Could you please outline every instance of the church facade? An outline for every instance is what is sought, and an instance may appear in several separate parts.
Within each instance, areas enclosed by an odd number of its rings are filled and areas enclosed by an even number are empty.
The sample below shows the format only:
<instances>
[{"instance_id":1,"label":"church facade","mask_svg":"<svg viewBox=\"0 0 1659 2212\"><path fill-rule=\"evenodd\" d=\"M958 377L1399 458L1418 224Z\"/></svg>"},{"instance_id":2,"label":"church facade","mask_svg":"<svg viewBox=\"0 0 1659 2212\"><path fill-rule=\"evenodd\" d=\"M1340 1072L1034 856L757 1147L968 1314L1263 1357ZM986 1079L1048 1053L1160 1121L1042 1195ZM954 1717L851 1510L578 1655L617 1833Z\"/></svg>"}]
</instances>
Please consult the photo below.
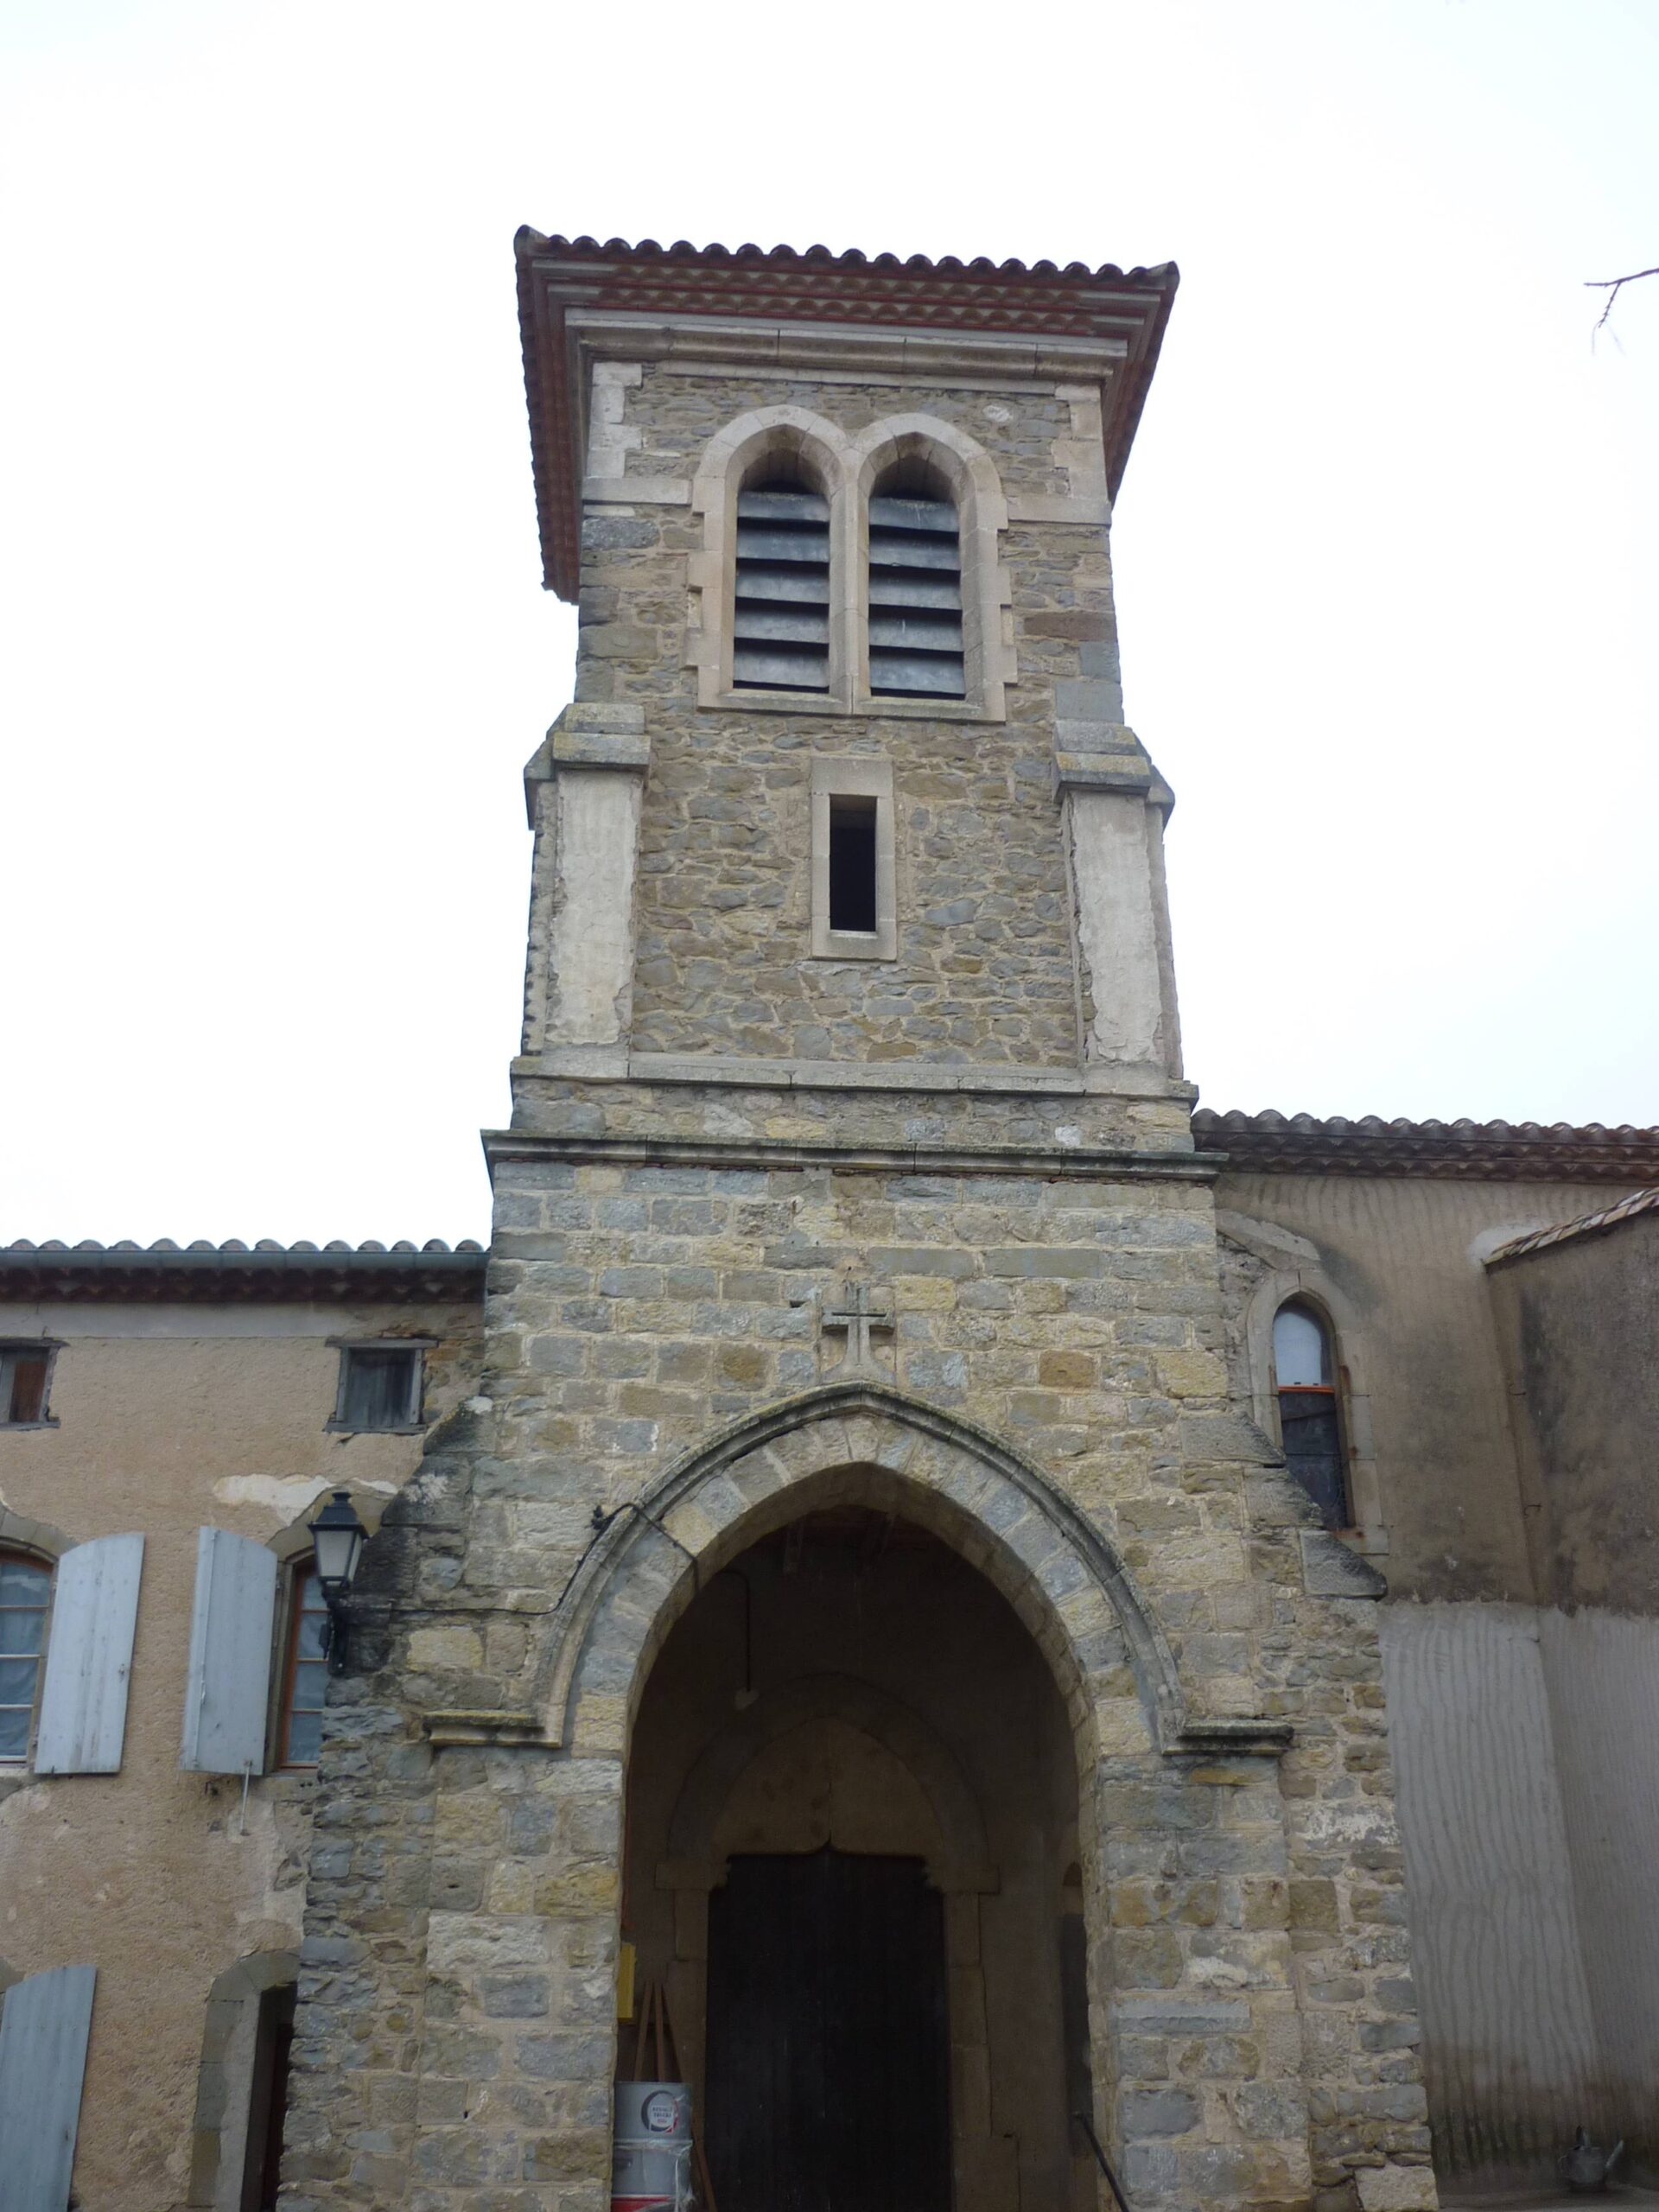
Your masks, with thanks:
<instances>
[{"instance_id":1,"label":"church facade","mask_svg":"<svg viewBox=\"0 0 1659 2212\"><path fill-rule=\"evenodd\" d=\"M378 1289L339 1262L328 1347L443 1363L439 1391L407 1405L351 1599L351 1649L291 1813L276 1752L234 1760L267 1909L249 1954L286 1961L293 2044L255 2152L260 1973L194 2083L193 2169L157 2116L151 2180L128 2186L112 2136L96 2152L109 2212L274 2202L288 2212L596 2212L611 2196L618 2082L688 2082L696 2131L683 2176L712 2212L1016 2212L1238 2205L1431 2212L1437 2180L1535 2180L1580 2122L1651 2155L1651 1885L1596 1836L1639 1834L1659 1765L1622 1720L1659 1674L1640 1471L1643 1381L1610 1414L1597 1369L1603 1325L1652 1310L1659 1135L1198 1116L1182 1067L1162 850L1172 794L1123 715L1108 525L1173 302L1176 274L574 243L522 232L517 251L545 580L581 609L575 694L525 771L534 849L523 1027L509 1128L486 1135L495 1210L486 1263L408 1257ZM0 1254L7 1351L50 1342L67 1387L91 1256ZM38 1847L58 1779L20 1766L0 1806L0 1867ZM297 1553L299 1462L293 1491L234 1490L249 1546ZM203 1989L256 1922L247 1905L201 1925ZM24 1978L70 1964L85 1917L10 1960ZM82 2143L123 2077L93 2033ZM0 2125L22 2068L0 2015Z\"/></svg>"},{"instance_id":2,"label":"church facade","mask_svg":"<svg viewBox=\"0 0 1659 2212\"><path fill-rule=\"evenodd\" d=\"M610 2190L619 1929L640 1989L664 1988L719 2199L887 2202L844 2163L870 2157L899 2196L962 2208L1094 2202L1100 2177L1074 2107L1113 2148L1132 2202L1294 2202L1350 2176L1369 2209L1432 2202L1374 1610L1325 1593L1366 1578L1237 1416L1225 1366L1211 1161L1192 1144L1160 861L1169 792L1122 716L1105 524L1170 304L1174 273L892 269L814 257L662 255L520 238L526 353L549 579L582 608L576 691L526 779L536 835L525 1021L511 1128L487 1138L496 1205L479 1397L441 1433L375 1548L376 1658L335 1718L327 1863L312 1865L307 1948L328 1974L301 2000L289 2146L293 2205L597 2204ZM855 2023L814 2022L805 1927L828 1916L868 1987L887 1948L909 1962L905 2006L842 1995ZM907 1898L858 1885L915 1869ZM370 2129L386 2144L365 2173L351 2148Z\"/></svg>"}]
</instances>

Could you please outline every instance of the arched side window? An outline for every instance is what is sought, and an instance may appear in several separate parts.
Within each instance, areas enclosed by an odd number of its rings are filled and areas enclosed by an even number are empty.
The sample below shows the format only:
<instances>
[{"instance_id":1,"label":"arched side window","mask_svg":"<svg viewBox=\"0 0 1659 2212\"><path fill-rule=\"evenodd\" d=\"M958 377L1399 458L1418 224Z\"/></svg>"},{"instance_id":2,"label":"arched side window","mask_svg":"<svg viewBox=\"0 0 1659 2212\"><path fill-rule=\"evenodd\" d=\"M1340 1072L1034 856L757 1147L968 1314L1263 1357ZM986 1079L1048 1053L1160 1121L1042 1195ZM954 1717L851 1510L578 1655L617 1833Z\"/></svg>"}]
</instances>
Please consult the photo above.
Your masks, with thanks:
<instances>
[{"instance_id":1,"label":"arched side window","mask_svg":"<svg viewBox=\"0 0 1659 2212\"><path fill-rule=\"evenodd\" d=\"M276 1729L276 1765L286 1768L313 1768L318 1761L327 1675L322 1635L328 1617L312 1560L307 1556L296 1562L291 1572Z\"/></svg>"},{"instance_id":2,"label":"arched side window","mask_svg":"<svg viewBox=\"0 0 1659 2212\"><path fill-rule=\"evenodd\" d=\"M1281 1440L1289 1470L1319 1510L1327 1529L1344 1529L1351 1524L1334 1343L1328 1323L1312 1304L1291 1300L1279 1308L1273 1324L1273 1357Z\"/></svg>"},{"instance_id":3,"label":"arched side window","mask_svg":"<svg viewBox=\"0 0 1659 2212\"><path fill-rule=\"evenodd\" d=\"M733 687L822 693L830 689L830 502L798 474L773 461L758 480L739 491L734 591Z\"/></svg>"},{"instance_id":4,"label":"arched side window","mask_svg":"<svg viewBox=\"0 0 1659 2212\"><path fill-rule=\"evenodd\" d=\"M51 1567L20 1551L0 1551L0 1767L27 1764L45 1649L45 1633L52 1584Z\"/></svg>"},{"instance_id":5,"label":"arched side window","mask_svg":"<svg viewBox=\"0 0 1659 2212\"><path fill-rule=\"evenodd\" d=\"M941 474L919 456L897 461L878 480L869 499L868 624L869 687L872 696L964 698L965 695L961 532L957 507Z\"/></svg>"}]
</instances>

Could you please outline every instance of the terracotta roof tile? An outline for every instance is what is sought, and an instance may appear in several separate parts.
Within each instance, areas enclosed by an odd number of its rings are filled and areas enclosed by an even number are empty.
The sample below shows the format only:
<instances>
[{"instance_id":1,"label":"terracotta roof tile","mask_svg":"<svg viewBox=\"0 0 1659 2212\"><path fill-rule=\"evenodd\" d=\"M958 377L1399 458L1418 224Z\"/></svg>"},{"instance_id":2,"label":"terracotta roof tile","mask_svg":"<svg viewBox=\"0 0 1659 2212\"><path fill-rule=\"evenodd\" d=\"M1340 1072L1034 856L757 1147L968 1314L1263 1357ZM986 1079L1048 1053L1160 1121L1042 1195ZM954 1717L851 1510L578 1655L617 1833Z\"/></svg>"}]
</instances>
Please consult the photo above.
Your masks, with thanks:
<instances>
[{"instance_id":1,"label":"terracotta roof tile","mask_svg":"<svg viewBox=\"0 0 1659 2212\"><path fill-rule=\"evenodd\" d=\"M1116 495L1179 279L1173 262L1151 268L940 257L746 245L738 248L542 234L526 226L515 237L520 326L545 585L569 601L577 594L583 423L576 338L567 327L567 309L623 313L656 320L859 324L893 331L1087 343L1109 336L1128 348L1105 394L1105 429L1108 489Z\"/></svg>"},{"instance_id":2,"label":"terracotta roof tile","mask_svg":"<svg viewBox=\"0 0 1659 2212\"><path fill-rule=\"evenodd\" d=\"M86 1239L72 1248L60 1240L19 1241L0 1248L0 1298L60 1297L79 1299L157 1298L225 1301L256 1298L366 1296L391 1300L474 1295L481 1290L487 1255L478 1243L466 1239L453 1249L437 1239L419 1246L405 1239L388 1247L372 1239L356 1247L338 1240L321 1248L304 1239L287 1246L265 1238L251 1246L235 1238L217 1245L200 1239L186 1247L163 1237L144 1248L128 1239L107 1245Z\"/></svg>"},{"instance_id":3,"label":"terracotta roof tile","mask_svg":"<svg viewBox=\"0 0 1659 2212\"><path fill-rule=\"evenodd\" d=\"M1402 1175L1496 1180L1611 1181L1642 1185L1659 1180L1659 1128L1491 1122L1329 1117L1199 1109L1192 1117L1193 1139L1203 1149L1226 1154L1230 1166L1239 1171L1361 1175Z\"/></svg>"},{"instance_id":4,"label":"terracotta roof tile","mask_svg":"<svg viewBox=\"0 0 1659 2212\"><path fill-rule=\"evenodd\" d=\"M1486 1266L1518 1258L1557 1244L1612 1230L1632 1219L1659 1208L1659 1188L1648 1188L1600 1211L1514 1239L1486 1255Z\"/></svg>"}]
</instances>

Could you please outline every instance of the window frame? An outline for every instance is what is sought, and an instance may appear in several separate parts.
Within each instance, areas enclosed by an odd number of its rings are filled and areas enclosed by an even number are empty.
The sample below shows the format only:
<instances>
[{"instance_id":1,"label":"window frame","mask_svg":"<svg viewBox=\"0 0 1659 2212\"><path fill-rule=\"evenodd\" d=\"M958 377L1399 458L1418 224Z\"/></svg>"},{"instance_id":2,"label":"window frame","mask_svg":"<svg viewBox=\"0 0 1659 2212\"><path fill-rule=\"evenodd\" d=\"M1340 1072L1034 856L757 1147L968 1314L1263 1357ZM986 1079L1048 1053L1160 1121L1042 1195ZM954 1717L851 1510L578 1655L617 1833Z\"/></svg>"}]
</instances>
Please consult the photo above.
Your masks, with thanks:
<instances>
[{"instance_id":1,"label":"window frame","mask_svg":"<svg viewBox=\"0 0 1659 2212\"><path fill-rule=\"evenodd\" d=\"M955 424L922 413L887 416L853 435L807 409L785 404L755 409L735 418L708 441L690 482L690 508L702 524L702 546L690 555L686 578L691 593L684 660L697 671L698 706L728 711L811 714L822 718L1002 723L1007 720L1006 687L1017 681L1010 574L998 553L1009 514L1001 478L989 454ZM868 505L872 485L900 461L926 461L950 487L959 520L964 693L961 697L873 695L868 679ZM781 466L790 467L822 491L830 505L829 689L823 693L736 687L733 682L737 499L741 486Z\"/></svg>"},{"instance_id":2,"label":"window frame","mask_svg":"<svg viewBox=\"0 0 1659 2212\"><path fill-rule=\"evenodd\" d=\"M920 413L884 418L861 433L855 442L856 585L853 593L853 695L849 710L861 717L1001 722L1007 720L1006 687L1018 681L1016 651L1013 640L1011 578L1000 556L1001 533L1008 527L1007 507L998 470L988 454L955 424ZM869 537L871 502L883 481L899 467L919 466L938 478L957 511L963 658L963 695L957 696L875 695L872 690L870 664Z\"/></svg>"},{"instance_id":3,"label":"window frame","mask_svg":"<svg viewBox=\"0 0 1659 2212\"><path fill-rule=\"evenodd\" d=\"M296 1761L289 1758L289 1742L293 1710L293 1694L299 1658L300 1630L304 1612L303 1594L307 1583L316 1584L314 1552L307 1548L283 1562L271 1672L272 1693L265 1766L266 1775L310 1776L317 1771L317 1761Z\"/></svg>"},{"instance_id":4,"label":"window frame","mask_svg":"<svg viewBox=\"0 0 1659 2212\"><path fill-rule=\"evenodd\" d=\"M325 1433L370 1435L405 1435L423 1433L426 1388L426 1354L435 1348L439 1340L429 1337L380 1337L377 1338L329 1338L327 1344L340 1353L334 1414L325 1424ZM402 1421L367 1426L346 1417L352 1355L365 1352L397 1352L414 1355L413 1386L407 1402L409 1412Z\"/></svg>"},{"instance_id":5,"label":"window frame","mask_svg":"<svg viewBox=\"0 0 1659 2212\"><path fill-rule=\"evenodd\" d=\"M41 1703L51 1634L57 1560L14 1540L0 1541L0 1562L16 1561L44 1572L47 1578L44 1601L41 1610L40 1644L35 1654L12 1653L3 1656L16 1658L34 1656L35 1670L25 1745L22 1754L15 1756L0 1753L0 1783L26 1777L33 1771ZM6 1610L30 1611L34 1608L18 1608Z\"/></svg>"},{"instance_id":6,"label":"window frame","mask_svg":"<svg viewBox=\"0 0 1659 2212\"><path fill-rule=\"evenodd\" d=\"M816 960L893 960L898 957L897 931L896 841L892 762L883 755L814 755L811 766L810 878L811 881L810 957ZM875 929L868 932L836 930L830 926L830 847L833 799L847 797L870 798L875 802Z\"/></svg>"},{"instance_id":7,"label":"window frame","mask_svg":"<svg viewBox=\"0 0 1659 2212\"><path fill-rule=\"evenodd\" d=\"M60 1423L50 1408L58 1355L65 1346L62 1339L0 1337L0 1432L31 1431L56 1428ZM45 1371L42 1382L40 1414L32 1420L14 1420L9 1417L12 1386L10 1362L19 1356L44 1357Z\"/></svg>"},{"instance_id":8,"label":"window frame","mask_svg":"<svg viewBox=\"0 0 1659 2212\"><path fill-rule=\"evenodd\" d=\"M861 501L861 549L862 558L860 599L861 691L869 701L868 712L876 713L891 705L959 707L970 702L969 638L973 624L969 601L971 578L963 503L957 485L932 457L910 454L891 459L870 483ZM949 505L955 518L957 653L962 690L953 692L879 692L875 690L874 657L879 650L871 639L879 608L874 597L877 566L872 551L872 532L885 526L874 517L874 503L880 499ZM926 493L893 490L889 480L905 473L920 473L939 480Z\"/></svg>"},{"instance_id":9,"label":"window frame","mask_svg":"<svg viewBox=\"0 0 1659 2212\"><path fill-rule=\"evenodd\" d=\"M1268 1342L1275 1440L1281 1452L1285 1452L1282 1400L1287 1395L1330 1400L1336 1433L1338 1472L1342 1491L1342 1517L1334 1522L1326 1521L1321 1512L1321 1522L1332 1535L1351 1535L1357 1533L1351 1427L1346 1412L1341 1343L1333 1320L1319 1300L1300 1288L1280 1299L1273 1309ZM1313 1322L1320 1335L1332 1380L1319 1385L1281 1384L1278 1377L1275 1338L1279 1317L1287 1311L1300 1313ZM1319 1503L1296 1477L1287 1455L1287 1471L1318 1511Z\"/></svg>"},{"instance_id":10,"label":"window frame","mask_svg":"<svg viewBox=\"0 0 1659 2212\"><path fill-rule=\"evenodd\" d=\"M738 480L733 505L733 531L722 674L728 690L746 696L785 697L827 709L836 697L840 629L836 615L837 544L834 495L827 483L817 480L823 473L795 453L767 451L760 455ZM746 497L785 492L821 499L824 504L823 539L825 569L823 610L827 626L823 660L823 685L765 684L739 681L736 669L740 645L737 601L747 595L739 588L744 577L741 532L746 520L741 507ZM786 486L775 481L780 476L792 480Z\"/></svg>"}]
</instances>

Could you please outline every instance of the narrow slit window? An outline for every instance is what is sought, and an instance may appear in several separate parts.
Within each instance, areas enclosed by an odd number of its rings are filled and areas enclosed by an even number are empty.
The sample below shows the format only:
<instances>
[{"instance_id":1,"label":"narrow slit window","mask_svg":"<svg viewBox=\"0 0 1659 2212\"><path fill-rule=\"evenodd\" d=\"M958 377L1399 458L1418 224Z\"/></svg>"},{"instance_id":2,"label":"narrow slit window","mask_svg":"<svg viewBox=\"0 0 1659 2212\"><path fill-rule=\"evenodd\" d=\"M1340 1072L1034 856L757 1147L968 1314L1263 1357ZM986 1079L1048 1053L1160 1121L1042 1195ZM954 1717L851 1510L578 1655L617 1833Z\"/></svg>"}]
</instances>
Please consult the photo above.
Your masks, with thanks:
<instances>
[{"instance_id":1,"label":"narrow slit window","mask_svg":"<svg viewBox=\"0 0 1659 2212\"><path fill-rule=\"evenodd\" d=\"M830 804L830 928L836 932L874 935L877 927L877 844L878 801L874 796L834 795Z\"/></svg>"},{"instance_id":2,"label":"narrow slit window","mask_svg":"<svg viewBox=\"0 0 1659 2212\"><path fill-rule=\"evenodd\" d=\"M739 493L734 587L733 681L734 687L825 693L829 687L830 537L828 500L799 480L775 474Z\"/></svg>"},{"instance_id":3,"label":"narrow slit window","mask_svg":"<svg viewBox=\"0 0 1659 2212\"><path fill-rule=\"evenodd\" d=\"M51 1570L40 1561L20 1554L0 1554L0 1768L27 1762L39 1681L51 1586Z\"/></svg>"},{"instance_id":4,"label":"narrow slit window","mask_svg":"<svg viewBox=\"0 0 1659 2212\"><path fill-rule=\"evenodd\" d=\"M1317 1506L1327 1528L1342 1529L1351 1524L1335 1357L1330 1330L1319 1314L1305 1304L1292 1301L1281 1308L1274 1319L1273 1334L1274 1373L1281 1440L1289 1471Z\"/></svg>"},{"instance_id":5,"label":"narrow slit window","mask_svg":"<svg viewBox=\"0 0 1659 2212\"><path fill-rule=\"evenodd\" d=\"M47 1419L47 1389L50 1350L37 1345L13 1344L0 1346L0 1425L34 1425Z\"/></svg>"},{"instance_id":6,"label":"narrow slit window","mask_svg":"<svg viewBox=\"0 0 1659 2212\"><path fill-rule=\"evenodd\" d=\"M962 698L965 696L960 531L957 508L930 472L903 463L882 479L869 503L868 639L870 689L873 696Z\"/></svg>"}]
</instances>

